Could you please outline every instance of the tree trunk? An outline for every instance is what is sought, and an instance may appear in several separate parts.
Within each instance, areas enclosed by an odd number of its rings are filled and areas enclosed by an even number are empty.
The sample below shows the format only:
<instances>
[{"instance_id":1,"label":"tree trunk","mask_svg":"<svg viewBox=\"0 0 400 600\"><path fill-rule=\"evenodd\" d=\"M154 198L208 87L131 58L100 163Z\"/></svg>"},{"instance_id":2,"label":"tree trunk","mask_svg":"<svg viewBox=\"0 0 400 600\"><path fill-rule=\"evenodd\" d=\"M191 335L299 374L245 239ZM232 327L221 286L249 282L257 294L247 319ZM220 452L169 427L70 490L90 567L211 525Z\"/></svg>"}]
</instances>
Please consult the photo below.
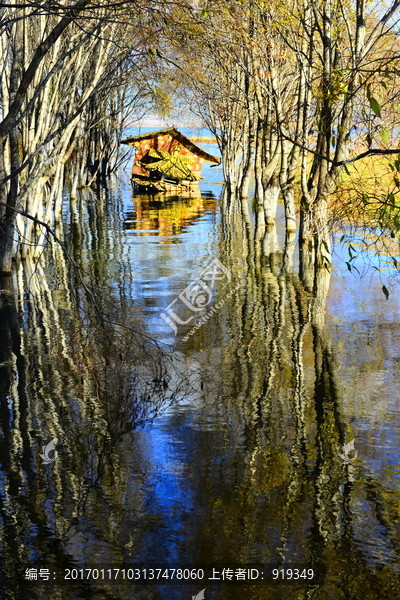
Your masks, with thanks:
<instances>
[{"instance_id":1,"label":"tree trunk","mask_svg":"<svg viewBox=\"0 0 400 600\"><path fill-rule=\"evenodd\" d=\"M264 189L264 206L265 220L267 225L275 225L276 221L276 216L278 200L280 192L280 188L276 179L274 177L266 189Z\"/></svg>"}]
</instances>

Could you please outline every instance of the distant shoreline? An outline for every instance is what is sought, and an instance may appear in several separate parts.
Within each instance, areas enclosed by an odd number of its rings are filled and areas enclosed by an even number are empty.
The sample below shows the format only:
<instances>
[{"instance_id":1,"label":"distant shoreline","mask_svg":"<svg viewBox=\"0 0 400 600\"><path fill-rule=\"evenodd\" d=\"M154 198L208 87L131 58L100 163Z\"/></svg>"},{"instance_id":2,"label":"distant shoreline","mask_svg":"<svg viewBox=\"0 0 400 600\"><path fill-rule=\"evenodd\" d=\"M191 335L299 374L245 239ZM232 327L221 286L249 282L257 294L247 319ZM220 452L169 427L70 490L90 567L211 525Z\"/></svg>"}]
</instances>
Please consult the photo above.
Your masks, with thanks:
<instances>
[{"instance_id":1,"label":"distant shoreline","mask_svg":"<svg viewBox=\"0 0 400 600\"><path fill-rule=\"evenodd\" d=\"M215 137L199 137L195 136L189 138L191 142L206 143L217 143L217 141Z\"/></svg>"}]
</instances>

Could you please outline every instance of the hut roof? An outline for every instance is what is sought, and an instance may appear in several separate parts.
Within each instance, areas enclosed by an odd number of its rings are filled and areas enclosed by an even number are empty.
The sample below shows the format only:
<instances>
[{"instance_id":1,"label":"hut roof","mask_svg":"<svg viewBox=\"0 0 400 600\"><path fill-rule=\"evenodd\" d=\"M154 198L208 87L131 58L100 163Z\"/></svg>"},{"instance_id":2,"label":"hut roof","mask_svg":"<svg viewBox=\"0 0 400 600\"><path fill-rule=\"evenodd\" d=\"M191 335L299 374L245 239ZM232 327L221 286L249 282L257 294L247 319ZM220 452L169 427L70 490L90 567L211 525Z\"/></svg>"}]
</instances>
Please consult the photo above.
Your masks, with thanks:
<instances>
[{"instance_id":1,"label":"hut roof","mask_svg":"<svg viewBox=\"0 0 400 600\"><path fill-rule=\"evenodd\" d=\"M164 129L145 133L140 135L127 138L121 141L121 143L129 145L134 145L138 142L155 137L159 135L164 135L169 134L177 140L194 154L200 156L204 161L218 164L220 163L220 159L208 153L194 143L183 134L173 127Z\"/></svg>"},{"instance_id":2,"label":"hut roof","mask_svg":"<svg viewBox=\"0 0 400 600\"><path fill-rule=\"evenodd\" d=\"M150 149L144 158L147 160L138 161L138 164L150 171L154 170L178 179L186 179L190 181L195 181L199 179L186 164L187 160L181 160L186 158L176 154ZM151 162L148 162L148 157L155 159Z\"/></svg>"}]
</instances>

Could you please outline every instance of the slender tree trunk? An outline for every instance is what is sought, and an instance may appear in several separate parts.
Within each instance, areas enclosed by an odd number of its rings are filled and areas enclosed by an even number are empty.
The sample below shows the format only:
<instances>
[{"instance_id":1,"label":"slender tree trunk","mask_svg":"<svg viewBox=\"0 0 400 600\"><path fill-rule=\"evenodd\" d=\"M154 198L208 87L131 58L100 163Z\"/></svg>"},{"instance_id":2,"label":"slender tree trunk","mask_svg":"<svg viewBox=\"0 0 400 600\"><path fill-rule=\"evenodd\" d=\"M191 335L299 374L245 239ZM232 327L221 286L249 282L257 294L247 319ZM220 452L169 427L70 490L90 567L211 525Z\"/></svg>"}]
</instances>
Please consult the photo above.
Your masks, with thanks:
<instances>
[{"instance_id":1,"label":"slender tree trunk","mask_svg":"<svg viewBox=\"0 0 400 600\"><path fill-rule=\"evenodd\" d=\"M278 181L278 176L273 176L269 184L264 190L264 207L265 221L267 225L274 225L276 221L276 217L278 201L280 193L280 187Z\"/></svg>"},{"instance_id":2,"label":"slender tree trunk","mask_svg":"<svg viewBox=\"0 0 400 600\"><path fill-rule=\"evenodd\" d=\"M0 271L3 273L11 273L15 242L14 241L18 234L15 230L16 214L12 209L17 203L19 188L19 173L20 162L18 142L18 132L15 125L9 129L8 135L10 154L10 177L7 198L7 203L10 208L7 207L3 223L3 234L0 243ZM22 71L23 55L23 31L22 20L16 22L14 34L12 64L10 76L10 90L9 95L11 107L17 94Z\"/></svg>"}]
</instances>

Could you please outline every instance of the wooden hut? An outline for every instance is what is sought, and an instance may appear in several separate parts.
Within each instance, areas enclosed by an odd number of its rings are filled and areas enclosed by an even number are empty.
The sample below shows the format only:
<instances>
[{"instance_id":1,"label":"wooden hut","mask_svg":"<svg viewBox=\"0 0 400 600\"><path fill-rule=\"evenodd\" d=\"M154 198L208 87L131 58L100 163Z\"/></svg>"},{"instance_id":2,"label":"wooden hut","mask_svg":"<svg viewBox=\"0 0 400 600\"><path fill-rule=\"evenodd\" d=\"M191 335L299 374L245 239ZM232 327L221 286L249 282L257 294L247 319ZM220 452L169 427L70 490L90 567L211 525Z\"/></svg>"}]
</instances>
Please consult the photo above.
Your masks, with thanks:
<instances>
[{"instance_id":1,"label":"wooden hut","mask_svg":"<svg viewBox=\"0 0 400 600\"><path fill-rule=\"evenodd\" d=\"M204 162L219 164L221 159L209 154L176 129L174 127L147 133L125 139L121 143L134 146L136 150L132 171L131 179L137 187L153 190L163 191L181 187L185 189L201 180L201 170Z\"/></svg>"}]
</instances>

